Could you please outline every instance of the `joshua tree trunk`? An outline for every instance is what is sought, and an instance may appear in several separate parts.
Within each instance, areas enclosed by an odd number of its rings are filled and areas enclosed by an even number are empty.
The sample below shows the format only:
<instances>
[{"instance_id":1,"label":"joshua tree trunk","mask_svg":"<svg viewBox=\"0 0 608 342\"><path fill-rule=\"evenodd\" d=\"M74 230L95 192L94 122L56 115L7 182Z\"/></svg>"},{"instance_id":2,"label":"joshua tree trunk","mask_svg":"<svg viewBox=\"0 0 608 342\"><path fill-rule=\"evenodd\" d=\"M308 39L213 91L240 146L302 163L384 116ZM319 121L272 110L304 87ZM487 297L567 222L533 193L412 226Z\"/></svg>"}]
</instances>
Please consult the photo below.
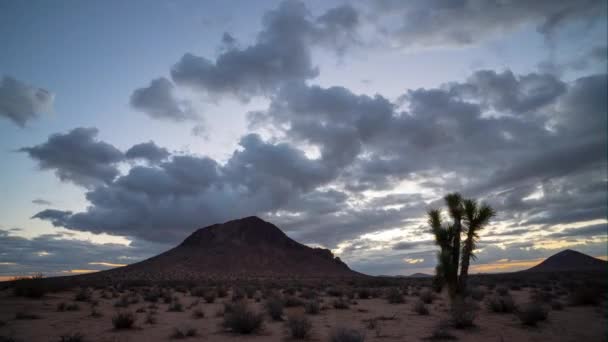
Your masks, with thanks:
<instances>
[{"instance_id":1,"label":"joshua tree trunk","mask_svg":"<svg viewBox=\"0 0 608 342\"><path fill-rule=\"evenodd\" d=\"M466 293L468 275L468 271L469 267L474 237L471 233L471 231L469 231L463 247L460 273L458 285L458 292L462 294Z\"/></svg>"}]
</instances>

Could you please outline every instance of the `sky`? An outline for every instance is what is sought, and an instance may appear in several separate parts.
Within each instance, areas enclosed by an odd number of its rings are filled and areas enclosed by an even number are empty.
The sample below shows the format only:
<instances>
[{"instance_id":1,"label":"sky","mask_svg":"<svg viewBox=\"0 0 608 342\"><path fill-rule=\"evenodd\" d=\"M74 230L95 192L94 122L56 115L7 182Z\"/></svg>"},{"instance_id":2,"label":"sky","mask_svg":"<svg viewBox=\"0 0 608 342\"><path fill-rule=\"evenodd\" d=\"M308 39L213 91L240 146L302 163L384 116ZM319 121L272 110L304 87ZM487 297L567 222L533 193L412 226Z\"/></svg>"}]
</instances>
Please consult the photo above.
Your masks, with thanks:
<instances>
[{"instance_id":1,"label":"sky","mask_svg":"<svg viewBox=\"0 0 608 342\"><path fill-rule=\"evenodd\" d=\"M0 279L40 272L48 276L91 272L136 262L172 248L199 227L255 214L277 225L291 237L310 246L329 248L356 271L374 275L398 275L434 271L436 249L424 216L429 208L442 208L444 194L456 191L491 205L499 213L482 232L473 272L503 272L525 269L566 248L605 258L608 239L607 2L602 0L522 1L187 1L11 1L0 2L0 170Z\"/></svg>"}]
</instances>

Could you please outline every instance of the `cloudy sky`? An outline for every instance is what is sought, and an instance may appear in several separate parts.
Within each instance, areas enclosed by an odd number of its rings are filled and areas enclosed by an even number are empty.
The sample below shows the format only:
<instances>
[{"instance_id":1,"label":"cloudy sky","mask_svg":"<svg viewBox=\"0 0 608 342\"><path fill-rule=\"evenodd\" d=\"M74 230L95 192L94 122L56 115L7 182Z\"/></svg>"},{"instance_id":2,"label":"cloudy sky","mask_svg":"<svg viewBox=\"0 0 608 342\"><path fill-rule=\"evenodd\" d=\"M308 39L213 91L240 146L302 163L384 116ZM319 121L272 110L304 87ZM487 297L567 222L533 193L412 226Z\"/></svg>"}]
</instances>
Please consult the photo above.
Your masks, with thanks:
<instances>
[{"instance_id":1,"label":"cloudy sky","mask_svg":"<svg viewBox=\"0 0 608 342\"><path fill-rule=\"evenodd\" d=\"M0 278L39 272L49 275L72 274L132 263L169 249L197 228L253 214L273 222L299 242L331 249L356 270L371 274L404 274L433 271L436 251L424 219L427 209L442 206L442 195L454 191L486 201L499 213L483 233L474 272L500 272L526 268L567 247L599 257L607 256L607 4L606 0L476 1L199 1L14 1L0 3L0 156L2 160L0 184Z\"/></svg>"}]
</instances>

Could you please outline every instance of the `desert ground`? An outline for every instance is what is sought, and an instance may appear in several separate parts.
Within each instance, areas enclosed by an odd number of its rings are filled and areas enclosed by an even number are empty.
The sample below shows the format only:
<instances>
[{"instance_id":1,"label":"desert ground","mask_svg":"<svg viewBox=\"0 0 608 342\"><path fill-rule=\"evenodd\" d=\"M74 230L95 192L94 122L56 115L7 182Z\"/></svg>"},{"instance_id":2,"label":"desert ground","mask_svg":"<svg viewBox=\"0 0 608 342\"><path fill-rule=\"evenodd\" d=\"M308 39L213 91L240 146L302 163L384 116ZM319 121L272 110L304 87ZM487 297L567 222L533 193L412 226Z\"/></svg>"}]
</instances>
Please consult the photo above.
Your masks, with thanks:
<instances>
[{"instance_id":1,"label":"desert ground","mask_svg":"<svg viewBox=\"0 0 608 342\"><path fill-rule=\"evenodd\" d=\"M319 285L309 286L296 283L289 285L265 284L234 286L219 285L123 286L85 287L46 293L40 298L17 297L13 288L5 288L0 294L0 341L165 341L179 339L195 341L279 341L303 339L314 341L409 341L432 340L490 341L606 341L607 320L605 294L601 279L591 283L570 280L565 276L558 280L504 282L499 279L475 282L466 301L467 310L452 314L446 292L433 292L431 279L407 279L367 284ZM116 319L119 313L134 316L133 325L120 326ZM471 312L474 317L473 324L467 327L466 318ZM455 328L454 319L466 321L463 327Z\"/></svg>"}]
</instances>

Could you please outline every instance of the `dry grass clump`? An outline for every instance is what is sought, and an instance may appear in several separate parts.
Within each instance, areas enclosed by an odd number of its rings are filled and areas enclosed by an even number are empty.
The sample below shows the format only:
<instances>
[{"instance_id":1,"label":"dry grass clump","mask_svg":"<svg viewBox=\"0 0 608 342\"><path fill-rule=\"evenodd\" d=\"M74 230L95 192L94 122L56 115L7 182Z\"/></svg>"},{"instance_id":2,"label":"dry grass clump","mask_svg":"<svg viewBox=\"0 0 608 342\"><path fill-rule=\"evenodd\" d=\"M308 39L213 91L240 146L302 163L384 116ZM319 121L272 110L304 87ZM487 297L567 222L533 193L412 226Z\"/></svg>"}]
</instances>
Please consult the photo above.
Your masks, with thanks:
<instances>
[{"instance_id":1,"label":"dry grass clump","mask_svg":"<svg viewBox=\"0 0 608 342\"><path fill-rule=\"evenodd\" d=\"M425 339L430 340L453 340L458 339L453 335L451 334L449 330L450 324L448 321L442 320L433 328L431 335L427 338Z\"/></svg>"},{"instance_id":2,"label":"dry grass clump","mask_svg":"<svg viewBox=\"0 0 608 342\"><path fill-rule=\"evenodd\" d=\"M312 323L307 317L303 316L292 316L287 319L286 325L290 335L294 339L305 339L309 338L311 333L312 327Z\"/></svg>"},{"instance_id":3,"label":"dry grass clump","mask_svg":"<svg viewBox=\"0 0 608 342\"><path fill-rule=\"evenodd\" d=\"M453 327L459 329L469 328L474 326L474 320L476 316L476 305L471 301L467 299L457 299L452 302L451 307L451 322Z\"/></svg>"},{"instance_id":4,"label":"dry grass clump","mask_svg":"<svg viewBox=\"0 0 608 342\"><path fill-rule=\"evenodd\" d=\"M64 334L59 337L59 341L62 342L81 342L85 341L84 335L79 332L74 332L72 333Z\"/></svg>"},{"instance_id":5,"label":"dry grass clump","mask_svg":"<svg viewBox=\"0 0 608 342\"><path fill-rule=\"evenodd\" d=\"M175 339L184 339L184 338L197 336L198 333L196 328L191 327L187 327L181 328L175 327L173 330L172 335L171 333L170 338Z\"/></svg>"},{"instance_id":6,"label":"dry grass clump","mask_svg":"<svg viewBox=\"0 0 608 342\"><path fill-rule=\"evenodd\" d=\"M419 292L419 298L426 304L431 304L435 298L435 295L430 289L426 288Z\"/></svg>"},{"instance_id":7,"label":"dry grass clump","mask_svg":"<svg viewBox=\"0 0 608 342\"><path fill-rule=\"evenodd\" d=\"M266 311L273 321L282 321L283 319L283 309L284 305L282 300L280 298L276 297L272 297L267 300L266 301L264 306Z\"/></svg>"},{"instance_id":8,"label":"dry grass clump","mask_svg":"<svg viewBox=\"0 0 608 342\"><path fill-rule=\"evenodd\" d=\"M387 300L390 304L400 304L405 303L405 300L403 295L399 289L397 288L390 288L387 292L386 296Z\"/></svg>"},{"instance_id":9,"label":"dry grass clump","mask_svg":"<svg viewBox=\"0 0 608 342\"><path fill-rule=\"evenodd\" d=\"M307 301L304 305L305 313L309 314L314 315L318 314L320 311L320 304L318 300L315 299Z\"/></svg>"},{"instance_id":10,"label":"dry grass clump","mask_svg":"<svg viewBox=\"0 0 608 342\"><path fill-rule=\"evenodd\" d=\"M184 311L182 303L177 298L173 301L172 301L167 310L169 312L182 312Z\"/></svg>"},{"instance_id":11,"label":"dry grass clump","mask_svg":"<svg viewBox=\"0 0 608 342\"><path fill-rule=\"evenodd\" d=\"M122 312L119 312L115 314L112 318L112 322L114 329L119 330L124 330L133 328L136 320L136 317L132 312L126 311Z\"/></svg>"},{"instance_id":12,"label":"dry grass clump","mask_svg":"<svg viewBox=\"0 0 608 342\"><path fill-rule=\"evenodd\" d=\"M250 334L259 331L262 327L263 319L263 315L255 312L248 308L246 304L242 302L238 302L236 303L225 306L224 315L223 327L228 330L240 334Z\"/></svg>"},{"instance_id":13,"label":"dry grass clump","mask_svg":"<svg viewBox=\"0 0 608 342\"><path fill-rule=\"evenodd\" d=\"M199 307L194 310L192 314L192 317L196 319L201 319L205 317L205 313L203 309Z\"/></svg>"},{"instance_id":14,"label":"dry grass clump","mask_svg":"<svg viewBox=\"0 0 608 342\"><path fill-rule=\"evenodd\" d=\"M79 311L80 309L79 305L76 303L70 303L70 304L63 302L62 302L58 304L56 308L58 312L71 311Z\"/></svg>"},{"instance_id":15,"label":"dry grass clump","mask_svg":"<svg viewBox=\"0 0 608 342\"><path fill-rule=\"evenodd\" d=\"M349 309L350 307L349 301L345 299L341 297L336 299L332 302L333 307L336 309L344 310L345 309Z\"/></svg>"},{"instance_id":16,"label":"dry grass clump","mask_svg":"<svg viewBox=\"0 0 608 342\"><path fill-rule=\"evenodd\" d=\"M516 307L514 301L510 295L506 295L502 296L498 295L493 295L488 297L486 301L486 306L491 312L498 313L511 313L515 311Z\"/></svg>"},{"instance_id":17,"label":"dry grass clump","mask_svg":"<svg viewBox=\"0 0 608 342\"><path fill-rule=\"evenodd\" d=\"M350 328L340 327L333 330L330 335L330 342L361 342L365 341L365 336L364 332Z\"/></svg>"},{"instance_id":18,"label":"dry grass clump","mask_svg":"<svg viewBox=\"0 0 608 342\"><path fill-rule=\"evenodd\" d=\"M536 326L538 322L545 321L548 316L548 310L545 309L541 303L532 302L524 305L519 308L517 314L520 320L524 325L531 326Z\"/></svg>"},{"instance_id":19,"label":"dry grass clump","mask_svg":"<svg viewBox=\"0 0 608 342\"><path fill-rule=\"evenodd\" d=\"M427 307L423 301L419 299L415 302L412 310L420 315L428 315L429 313L429 311Z\"/></svg>"}]
</instances>

